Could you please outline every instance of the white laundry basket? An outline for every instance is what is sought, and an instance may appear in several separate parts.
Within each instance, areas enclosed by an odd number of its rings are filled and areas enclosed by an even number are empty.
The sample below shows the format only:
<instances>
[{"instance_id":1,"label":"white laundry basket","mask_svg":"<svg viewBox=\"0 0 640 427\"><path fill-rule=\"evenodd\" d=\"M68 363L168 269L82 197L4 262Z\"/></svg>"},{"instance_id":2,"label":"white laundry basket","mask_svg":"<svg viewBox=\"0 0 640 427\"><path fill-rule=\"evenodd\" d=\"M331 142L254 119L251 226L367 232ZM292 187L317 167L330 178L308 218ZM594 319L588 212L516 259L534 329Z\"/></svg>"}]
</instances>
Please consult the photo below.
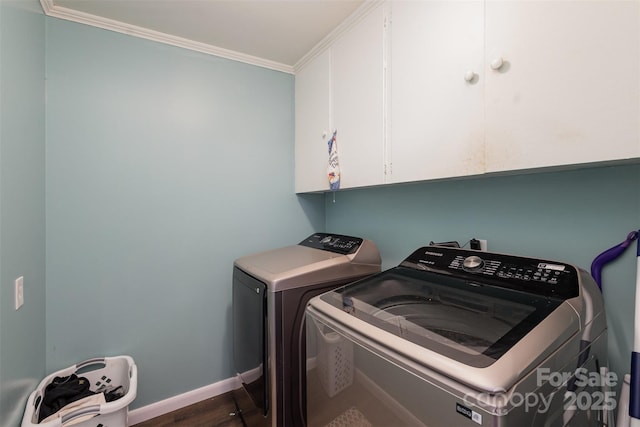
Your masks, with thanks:
<instances>
[{"instance_id":1,"label":"white laundry basket","mask_svg":"<svg viewBox=\"0 0 640 427\"><path fill-rule=\"evenodd\" d=\"M321 385L330 398L342 391L353 383L354 374L353 357L353 343L346 339L336 332L329 330L322 324L314 320L314 323L316 327L317 331L316 337L318 350L317 359L317 368Z\"/></svg>"},{"instance_id":2,"label":"white laundry basket","mask_svg":"<svg viewBox=\"0 0 640 427\"><path fill-rule=\"evenodd\" d=\"M87 427L127 427L128 405L135 399L137 391L137 368L131 356L116 356L101 358L91 359L54 373L42 380L35 391L31 393L28 399L21 427L58 427L62 426ZM80 408L48 422L38 423L40 407L46 387L57 377L66 377L74 374L88 379L91 385L90 390L99 394L102 390L122 386L124 395L118 399L107 403Z\"/></svg>"}]
</instances>

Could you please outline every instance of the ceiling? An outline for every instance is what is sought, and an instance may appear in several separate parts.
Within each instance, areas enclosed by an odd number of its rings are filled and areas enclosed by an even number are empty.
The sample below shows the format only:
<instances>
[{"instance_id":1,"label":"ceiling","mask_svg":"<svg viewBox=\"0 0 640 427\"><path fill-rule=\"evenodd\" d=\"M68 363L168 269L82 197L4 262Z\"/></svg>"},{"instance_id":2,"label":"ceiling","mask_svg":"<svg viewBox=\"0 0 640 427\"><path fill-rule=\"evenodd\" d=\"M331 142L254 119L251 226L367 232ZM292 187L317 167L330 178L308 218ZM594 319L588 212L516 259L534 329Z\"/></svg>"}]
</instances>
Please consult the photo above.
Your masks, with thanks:
<instances>
[{"instance_id":1,"label":"ceiling","mask_svg":"<svg viewBox=\"0 0 640 427\"><path fill-rule=\"evenodd\" d=\"M299 61L361 6L366 0L40 0L47 15L71 20L198 50L242 60L271 68L292 72Z\"/></svg>"}]
</instances>

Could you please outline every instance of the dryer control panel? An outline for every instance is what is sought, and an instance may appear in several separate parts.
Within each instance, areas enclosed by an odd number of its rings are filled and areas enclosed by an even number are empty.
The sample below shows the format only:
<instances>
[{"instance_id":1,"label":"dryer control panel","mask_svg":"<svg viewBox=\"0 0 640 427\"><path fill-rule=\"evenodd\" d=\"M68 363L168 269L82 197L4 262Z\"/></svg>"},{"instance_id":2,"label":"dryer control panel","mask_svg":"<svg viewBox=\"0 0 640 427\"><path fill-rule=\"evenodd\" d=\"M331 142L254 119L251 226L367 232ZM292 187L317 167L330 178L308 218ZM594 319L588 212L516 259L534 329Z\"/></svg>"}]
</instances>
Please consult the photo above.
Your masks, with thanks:
<instances>
[{"instance_id":1,"label":"dryer control panel","mask_svg":"<svg viewBox=\"0 0 640 427\"><path fill-rule=\"evenodd\" d=\"M435 246L426 246L415 251L400 265L420 270L426 270L447 275L453 275L477 282L479 284L485 283L491 285L514 289L539 295L568 299L579 295L579 281L577 269L566 263L501 254L474 251L455 248Z\"/></svg>"},{"instance_id":2,"label":"dryer control panel","mask_svg":"<svg viewBox=\"0 0 640 427\"><path fill-rule=\"evenodd\" d=\"M342 235L325 233L315 233L298 244L300 245L337 253L344 255L355 253L363 242L363 238Z\"/></svg>"}]
</instances>

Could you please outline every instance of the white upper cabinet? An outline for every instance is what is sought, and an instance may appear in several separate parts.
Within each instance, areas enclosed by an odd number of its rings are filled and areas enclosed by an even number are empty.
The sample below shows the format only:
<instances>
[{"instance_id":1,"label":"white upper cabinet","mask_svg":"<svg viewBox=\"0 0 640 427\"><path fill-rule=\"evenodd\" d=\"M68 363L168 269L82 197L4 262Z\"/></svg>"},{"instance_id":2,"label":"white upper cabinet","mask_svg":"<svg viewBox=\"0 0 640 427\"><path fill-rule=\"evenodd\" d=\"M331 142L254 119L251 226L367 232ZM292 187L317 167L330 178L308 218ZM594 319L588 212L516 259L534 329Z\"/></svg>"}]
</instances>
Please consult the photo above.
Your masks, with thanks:
<instances>
[{"instance_id":1,"label":"white upper cabinet","mask_svg":"<svg viewBox=\"0 0 640 427\"><path fill-rule=\"evenodd\" d=\"M391 1L390 58L390 134L391 172L388 182L402 182L479 174L484 172L483 71L484 23L484 5L482 1L443 1Z\"/></svg>"},{"instance_id":2,"label":"white upper cabinet","mask_svg":"<svg viewBox=\"0 0 640 427\"><path fill-rule=\"evenodd\" d=\"M640 0L458 0L422 0L418 1L390 1L376 7L296 75L296 192L328 190L326 171L328 155L326 142L336 128L341 172L341 188L347 188L521 170L594 164L640 158Z\"/></svg>"},{"instance_id":3,"label":"white upper cabinet","mask_svg":"<svg viewBox=\"0 0 640 427\"><path fill-rule=\"evenodd\" d=\"M638 1L497 1L487 0L486 5L486 172L524 169L605 161L640 157L640 90L640 13Z\"/></svg>"},{"instance_id":4,"label":"white upper cabinet","mask_svg":"<svg viewBox=\"0 0 640 427\"><path fill-rule=\"evenodd\" d=\"M385 4L380 4L344 33L326 50L307 64L295 76L295 191L300 192L327 191L329 187L327 174L328 158L328 143L333 131L337 131L337 146L341 174L340 189L382 184L384 180L384 75Z\"/></svg>"},{"instance_id":5,"label":"white upper cabinet","mask_svg":"<svg viewBox=\"0 0 640 427\"><path fill-rule=\"evenodd\" d=\"M384 77L385 6L382 5L373 10L331 46L331 88L332 126L337 132L338 151L341 173L341 188L360 187L384 183Z\"/></svg>"},{"instance_id":6,"label":"white upper cabinet","mask_svg":"<svg viewBox=\"0 0 640 427\"><path fill-rule=\"evenodd\" d=\"M296 75L295 80L295 189L297 193L303 192L324 191L329 189L327 173L328 157L328 147L327 142L330 137L331 124L330 119L330 51L325 51L317 57Z\"/></svg>"}]
</instances>

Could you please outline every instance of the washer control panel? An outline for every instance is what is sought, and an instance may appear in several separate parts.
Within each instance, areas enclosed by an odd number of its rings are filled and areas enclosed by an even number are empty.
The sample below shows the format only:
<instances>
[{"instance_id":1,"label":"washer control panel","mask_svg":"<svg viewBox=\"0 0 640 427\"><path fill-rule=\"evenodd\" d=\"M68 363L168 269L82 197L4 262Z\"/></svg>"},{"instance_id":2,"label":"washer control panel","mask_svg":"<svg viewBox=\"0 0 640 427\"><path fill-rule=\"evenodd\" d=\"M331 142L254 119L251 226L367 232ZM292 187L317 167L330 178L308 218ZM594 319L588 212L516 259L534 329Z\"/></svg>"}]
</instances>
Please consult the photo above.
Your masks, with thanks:
<instances>
[{"instance_id":1,"label":"washer control panel","mask_svg":"<svg viewBox=\"0 0 640 427\"><path fill-rule=\"evenodd\" d=\"M300 245L346 255L355 253L363 242L362 238L355 237L336 234L322 233L315 233L298 244Z\"/></svg>"},{"instance_id":2,"label":"washer control panel","mask_svg":"<svg viewBox=\"0 0 640 427\"><path fill-rule=\"evenodd\" d=\"M579 290L578 273L576 268L566 263L501 254L474 251L447 247L429 246L418 249L403 262L402 266L453 276L458 276L480 284L484 282L488 284L511 288L541 295L568 298L578 296Z\"/></svg>"}]
</instances>

